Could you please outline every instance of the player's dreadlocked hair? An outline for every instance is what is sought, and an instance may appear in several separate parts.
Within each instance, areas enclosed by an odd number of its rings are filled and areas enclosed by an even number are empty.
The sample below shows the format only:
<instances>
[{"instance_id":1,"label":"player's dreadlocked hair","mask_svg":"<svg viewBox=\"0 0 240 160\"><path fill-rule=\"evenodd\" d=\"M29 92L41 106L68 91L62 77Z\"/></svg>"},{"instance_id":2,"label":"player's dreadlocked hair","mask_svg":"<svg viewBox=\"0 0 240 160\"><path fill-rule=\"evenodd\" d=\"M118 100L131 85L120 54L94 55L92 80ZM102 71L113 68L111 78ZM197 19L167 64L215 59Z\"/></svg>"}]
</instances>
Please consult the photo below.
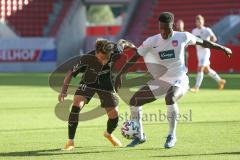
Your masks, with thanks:
<instances>
[{"instance_id":1,"label":"player's dreadlocked hair","mask_svg":"<svg viewBox=\"0 0 240 160\"><path fill-rule=\"evenodd\" d=\"M159 22L166 23L174 23L174 14L170 12L162 12L159 16Z\"/></svg>"}]
</instances>

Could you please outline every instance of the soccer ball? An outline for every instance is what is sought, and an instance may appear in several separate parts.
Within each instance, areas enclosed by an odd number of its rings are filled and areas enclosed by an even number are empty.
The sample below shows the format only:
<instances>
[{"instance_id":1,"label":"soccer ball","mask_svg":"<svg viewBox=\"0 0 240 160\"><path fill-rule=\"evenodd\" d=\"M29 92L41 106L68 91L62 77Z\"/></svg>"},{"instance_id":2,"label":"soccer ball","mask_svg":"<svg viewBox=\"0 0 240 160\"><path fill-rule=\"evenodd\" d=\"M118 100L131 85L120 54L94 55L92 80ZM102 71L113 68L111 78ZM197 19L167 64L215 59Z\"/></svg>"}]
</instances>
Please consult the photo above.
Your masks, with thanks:
<instances>
[{"instance_id":1,"label":"soccer ball","mask_svg":"<svg viewBox=\"0 0 240 160\"><path fill-rule=\"evenodd\" d=\"M128 139L132 139L136 138L136 137L139 133L139 126L137 122L132 120L131 120L124 122L122 127L121 128L121 132L124 137Z\"/></svg>"}]
</instances>

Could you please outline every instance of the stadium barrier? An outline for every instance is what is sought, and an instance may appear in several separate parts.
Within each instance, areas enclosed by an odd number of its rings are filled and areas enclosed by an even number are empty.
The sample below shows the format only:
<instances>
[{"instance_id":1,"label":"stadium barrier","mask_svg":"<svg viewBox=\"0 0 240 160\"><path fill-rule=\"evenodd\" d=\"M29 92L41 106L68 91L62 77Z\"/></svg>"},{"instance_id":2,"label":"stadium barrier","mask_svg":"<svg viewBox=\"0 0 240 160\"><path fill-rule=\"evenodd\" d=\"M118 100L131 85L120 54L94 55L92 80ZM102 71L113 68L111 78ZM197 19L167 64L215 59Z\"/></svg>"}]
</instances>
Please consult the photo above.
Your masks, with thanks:
<instances>
[{"instance_id":1,"label":"stadium barrier","mask_svg":"<svg viewBox=\"0 0 240 160\"><path fill-rule=\"evenodd\" d=\"M56 67L57 53L55 42L55 39L51 38L18 38L16 39L1 39L0 42L0 72L47 72L51 71Z\"/></svg>"},{"instance_id":2,"label":"stadium barrier","mask_svg":"<svg viewBox=\"0 0 240 160\"><path fill-rule=\"evenodd\" d=\"M211 55L210 59L211 63L211 67L215 70L219 72L226 73L231 73L235 72L236 73L240 73L240 67L239 63L240 57L240 46L236 46L230 45L232 46L227 46L232 49L233 54L231 58L228 58L224 53L224 52L216 50L211 50ZM195 47L192 47L192 46L188 48L189 54L188 65L189 63L189 72L196 72L197 70L197 60L196 51Z\"/></svg>"},{"instance_id":3,"label":"stadium barrier","mask_svg":"<svg viewBox=\"0 0 240 160\"><path fill-rule=\"evenodd\" d=\"M87 27L86 32L87 36L106 36L111 35L113 36L118 34L121 28L122 27L115 25L117 26L91 26Z\"/></svg>"},{"instance_id":4,"label":"stadium barrier","mask_svg":"<svg viewBox=\"0 0 240 160\"><path fill-rule=\"evenodd\" d=\"M240 67L239 63L240 57L240 46L227 46L232 49L233 53L232 57L230 58L229 58L221 51L215 50L211 50L211 59L210 57L211 63L211 67L215 70L219 72L226 73L240 73ZM197 72L197 61L196 50L194 46L189 46L188 49L188 56L189 54L188 61L188 70L190 73L194 73ZM115 66L118 69L120 69L127 61L133 54L133 50L125 50L125 55L121 57L121 58ZM138 64L134 65L130 68L130 71L146 71L146 67L143 62L143 61L142 57L138 62L140 62Z\"/></svg>"}]
</instances>

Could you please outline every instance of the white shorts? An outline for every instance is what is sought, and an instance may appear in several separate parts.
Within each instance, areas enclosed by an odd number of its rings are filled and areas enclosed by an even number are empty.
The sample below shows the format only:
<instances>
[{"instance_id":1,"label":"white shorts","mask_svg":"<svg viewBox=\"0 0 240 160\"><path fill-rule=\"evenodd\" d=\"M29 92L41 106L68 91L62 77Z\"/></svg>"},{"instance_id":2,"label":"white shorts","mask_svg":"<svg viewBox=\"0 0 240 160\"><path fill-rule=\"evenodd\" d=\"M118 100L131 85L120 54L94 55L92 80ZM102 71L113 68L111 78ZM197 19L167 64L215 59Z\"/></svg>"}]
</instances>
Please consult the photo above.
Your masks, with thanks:
<instances>
[{"instance_id":1,"label":"white shorts","mask_svg":"<svg viewBox=\"0 0 240 160\"><path fill-rule=\"evenodd\" d=\"M210 65L210 52L199 52L197 53L198 63L199 68L200 66L204 66L205 67Z\"/></svg>"},{"instance_id":2,"label":"white shorts","mask_svg":"<svg viewBox=\"0 0 240 160\"><path fill-rule=\"evenodd\" d=\"M149 87L156 99L160 98L166 95L167 92L172 86L176 86L180 88L182 92L182 95L186 94L189 89L189 80L187 75L184 75L184 76L177 78L174 77L170 78L162 78L151 80L148 82L147 83Z\"/></svg>"}]
</instances>

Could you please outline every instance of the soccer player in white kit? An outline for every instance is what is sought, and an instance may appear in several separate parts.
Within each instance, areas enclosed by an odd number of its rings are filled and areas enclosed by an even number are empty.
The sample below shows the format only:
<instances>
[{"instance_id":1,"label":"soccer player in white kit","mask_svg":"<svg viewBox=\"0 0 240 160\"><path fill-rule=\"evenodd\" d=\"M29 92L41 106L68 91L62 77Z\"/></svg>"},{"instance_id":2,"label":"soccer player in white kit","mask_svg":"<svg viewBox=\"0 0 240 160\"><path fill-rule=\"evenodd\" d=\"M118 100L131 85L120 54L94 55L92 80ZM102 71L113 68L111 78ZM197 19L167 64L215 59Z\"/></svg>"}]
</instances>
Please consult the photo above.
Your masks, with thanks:
<instances>
[{"instance_id":1,"label":"soccer player in white kit","mask_svg":"<svg viewBox=\"0 0 240 160\"><path fill-rule=\"evenodd\" d=\"M232 53L230 49L212 42L205 40L203 40L195 36L188 32L179 32L173 31L174 15L169 12L162 12L159 17L159 24L160 34L151 37L144 41L142 45L137 49L134 55L122 69L116 79L115 88L117 92L121 84L122 74L126 73L129 68L136 62L138 58L142 56L149 72L151 73L154 79L150 81L133 95L129 103L130 105L131 119L139 123L139 135L126 147L133 147L146 141L145 135L143 131L142 118L142 105L152 102L156 100L161 96L165 96L165 101L167 108L167 117L169 124L169 130L168 135L166 141L164 145L165 148L170 148L174 146L176 142L176 130L178 110L177 100L185 94L189 90L187 71L184 61L184 49L189 45L200 45L204 47L212 48L224 51L229 57Z\"/></svg>"},{"instance_id":2,"label":"soccer player in white kit","mask_svg":"<svg viewBox=\"0 0 240 160\"><path fill-rule=\"evenodd\" d=\"M226 82L223 78L222 80L219 75L214 70L210 68L210 55L211 53L209 48L205 48L201 46L196 46L197 51L198 65L198 72L197 74L195 86L192 88L191 87L191 91L195 93L198 92L202 82L203 81L204 73L209 75L212 78L218 83L218 87L219 89L223 89ZM204 40L215 42L217 41L217 39L211 28L207 27L204 26L204 17L201 15L197 15L196 18L196 27L197 28L193 29L192 34Z\"/></svg>"}]
</instances>

